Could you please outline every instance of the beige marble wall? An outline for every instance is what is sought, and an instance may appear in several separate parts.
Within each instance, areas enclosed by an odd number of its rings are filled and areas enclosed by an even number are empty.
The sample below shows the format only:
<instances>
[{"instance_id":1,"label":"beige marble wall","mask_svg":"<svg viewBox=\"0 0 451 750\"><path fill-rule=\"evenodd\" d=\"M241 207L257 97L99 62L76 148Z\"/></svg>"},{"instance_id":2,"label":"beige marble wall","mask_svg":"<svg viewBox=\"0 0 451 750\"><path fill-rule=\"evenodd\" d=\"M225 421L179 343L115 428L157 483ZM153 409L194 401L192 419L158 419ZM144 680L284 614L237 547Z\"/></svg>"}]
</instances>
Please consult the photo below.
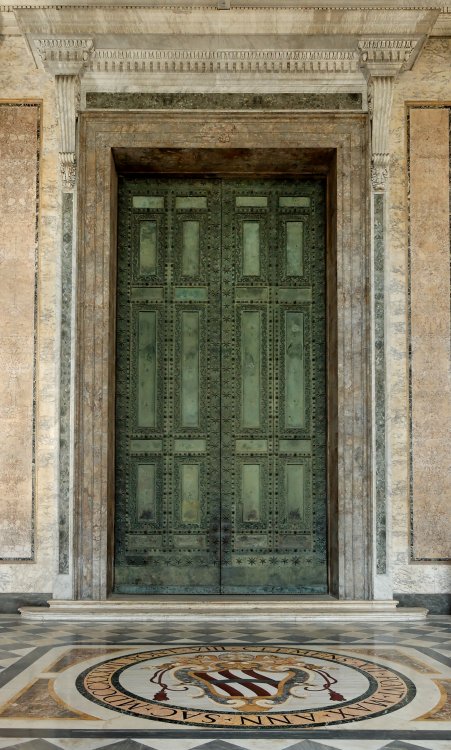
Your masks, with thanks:
<instances>
[{"instance_id":1,"label":"beige marble wall","mask_svg":"<svg viewBox=\"0 0 451 750\"><path fill-rule=\"evenodd\" d=\"M388 447L387 452L389 523L389 567L394 590L400 592L438 592L451 590L451 566L442 564L412 563L410 559L409 540L410 513L409 508L409 411L407 290L408 208L406 101L451 102L451 40L437 38L428 42L413 71L402 73L395 86L390 135L391 173L389 225L390 241L386 270L387 286L387 314L386 327L388 347L387 403L388 409ZM18 37L3 37L0 47L0 89L2 100L43 99L39 245L37 364L37 391L36 455L37 465L36 501L36 558L34 563L0 563L0 592L51 590L57 569L57 529L58 381L58 364L60 219L57 128L53 83L42 71L36 69L23 39Z\"/></svg>"},{"instance_id":2,"label":"beige marble wall","mask_svg":"<svg viewBox=\"0 0 451 750\"><path fill-rule=\"evenodd\" d=\"M409 102L422 102L451 104L451 39L437 39L429 40L413 70L402 74L395 85L390 134L391 166L389 231L390 235L386 274L388 301L387 320L387 369L388 449L389 561L394 592L413 592L436 593L451 590L451 565L412 561L410 545L410 466L409 373L408 346L408 262L409 220L407 162L407 107ZM421 446L422 432L432 447L436 425L432 419L422 425L415 412L413 447ZM415 528L430 529L431 509L426 495L424 501L415 506ZM412 321L427 321L422 313L431 312L434 303L432 289L425 308L416 294L412 299ZM430 170L423 175L423 196L433 196L437 188L434 171ZM438 369L445 373L448 367L446 349L440 349ZM417 369L413 371L417 396L421 388L421 372ZM448 484L448 494L443 496L443 506L449 517L451 502ZM445 285L440 285L434 292L440 291L440 305L444 304ZM423 271L416 265L412 270L415 275ZM443 433L443 414L438 426ZM449 264L446 278L449 292ZM436 403L431 405L432 412L438 408ZM438 471L443 472L443 460ZM444 482L449 481L449 477L443 476Z\"/></svg>"},{"instance_id":3,"label":"beige marble wall","mask_svg":"<svg viewBox=\"0 0 451 750\"><path fill-rule=\"evenodd\" d=\"M35 559L30 562L0 562L0 592L51 592L56 569L55 562L57 547L57 466L58 433L57 429L58 317L59 193L58 188L56 123L52 83L45 74L36 69L23 39L19 37L3 37L0 46L0 92L3 101L42 100L42 143L40 159L40 192L36 374L36 426ZM6 137L7 154L1 154L6 173L2 178L1 220L3 229L0 253L1 267L1 325L2 341L8 340L9 352L14 354L14 367L21 369L15 382L11 380L12 370L0 359L1 374L0 407L2 426L0 447L2 468L9 455L14 454L20 479L9 486L0 472L0 556L27 556L30 551L32 386L33 334L31 321L34 288L34 198L31 185L35 175L22 175L19 196L14 191L11 181L16 185L21 166L20 159L34 146L27 141L28 128L33 124L16 121L15 138ZM5 449L5 425L14 428L12 438ZM10 130L14 126L3 119L0 125ZM15 416L10 413L11 399L15 399ZM7 161L16 157L20 160L16 166ZM19 202L11 210L10 201L15 199ZM23 108L22 112L35 112L29 108ZM33 231L33 242L28 236Z\"/></svg>"},{"instance_id":4,"label":"beige marble wall","mask_svg":"<svg viewBox=\"0 0 451 750\"><path fill-rule=\"evenodd\" d=\"M410 157L410 262L411 402L412 460L411 468L412 514L411 543L413 560L445 560L451 557L451 405L450 340L450 248L449 215L450 203L449 144L450 114L449 108L433 108L411 107L409 111L410 121L409 151Z\"/></svg>"},{"instance_id":5,"label":"beige marble wall","mask_svg":"<svg viewBox=\"0 0 451 750\"><path fill-rule=\"evenodd\" d=\"M35 274L36 216L40 113L40 104L13 104L0 103L0 205L5 208L0 225L0 319L2 323L0 331L0 417L2 424L0 435L0 492L2 496L2 509L0 515L0 560L32 560L34 556L34 509L32 465L33 450L34 298Z\"/></svg>"}]
</instances>

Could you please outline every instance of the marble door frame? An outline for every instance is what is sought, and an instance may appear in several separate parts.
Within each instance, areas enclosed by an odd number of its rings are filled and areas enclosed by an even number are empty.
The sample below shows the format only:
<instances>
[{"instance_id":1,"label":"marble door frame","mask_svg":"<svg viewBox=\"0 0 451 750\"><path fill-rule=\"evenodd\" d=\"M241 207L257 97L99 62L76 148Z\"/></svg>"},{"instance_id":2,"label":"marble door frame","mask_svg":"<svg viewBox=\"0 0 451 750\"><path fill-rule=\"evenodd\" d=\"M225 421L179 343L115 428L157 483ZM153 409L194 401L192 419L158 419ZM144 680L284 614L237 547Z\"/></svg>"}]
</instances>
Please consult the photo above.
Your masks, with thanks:
<instances>
[{"instance_id":1,"label":"marble door frame","mask_svg":"<svg viewBox=\"0 0 451 750\"><path fill-rule=\"evenodd\" d=\"M371 247L369 227L370 165L368 116L358 112L313 113L298 111L155 111L149 112L85 112L80 115L79 140L77 258L74 513L74 599L106 599L111 591L114 525L114 382L117 180L113 150L230 148L311 149L335 154L328 172L328 262L329 476L329 550L331 594L341 599L371 599L373 594L373 562L371 356L371 298L370 289Z\"/></svg>"}]
</instances>

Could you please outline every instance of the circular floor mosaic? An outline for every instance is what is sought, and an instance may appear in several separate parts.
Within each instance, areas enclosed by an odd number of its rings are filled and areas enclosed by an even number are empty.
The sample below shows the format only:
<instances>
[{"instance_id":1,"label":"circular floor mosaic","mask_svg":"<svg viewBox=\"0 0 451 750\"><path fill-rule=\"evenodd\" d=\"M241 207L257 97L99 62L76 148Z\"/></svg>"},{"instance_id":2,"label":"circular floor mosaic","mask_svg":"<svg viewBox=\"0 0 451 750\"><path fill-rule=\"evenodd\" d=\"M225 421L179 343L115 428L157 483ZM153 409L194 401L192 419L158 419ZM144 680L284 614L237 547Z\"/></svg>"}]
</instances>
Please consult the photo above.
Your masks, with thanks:
<instances>
[{"instance_id":1,"label":"circular floor mosaic","mask_svg":"<svg viewBox=\"0 0 451 750\"><path fill-rule=\"evenodd\" d=\"M263 726L268 728L321 726L373 718L399 709L411 701L415 694L415 687L409 679L388 667L354 656L326 651L280 646L247 647L235 646L185 646L136 652L104 661L86 670L78 677L77 688L82 695L101 706L136 717L183 724L222 727L248 727Z\"/></svg>"}]
</instances>

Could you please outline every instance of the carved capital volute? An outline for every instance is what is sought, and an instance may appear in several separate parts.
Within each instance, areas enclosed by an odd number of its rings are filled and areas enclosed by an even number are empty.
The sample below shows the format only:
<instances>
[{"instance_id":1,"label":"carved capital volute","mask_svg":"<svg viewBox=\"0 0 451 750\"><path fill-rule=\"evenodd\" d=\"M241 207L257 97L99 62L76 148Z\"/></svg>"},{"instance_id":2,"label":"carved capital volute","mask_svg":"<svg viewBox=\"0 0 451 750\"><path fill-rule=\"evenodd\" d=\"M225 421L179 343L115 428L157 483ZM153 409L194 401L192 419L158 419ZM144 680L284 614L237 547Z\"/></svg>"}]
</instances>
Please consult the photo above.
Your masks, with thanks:
<instances>
[{"instance_id":1,"label":"carved capital volute","mask_svg":"<svg viewBox=\"0 0 451 750\"><path fill-rule=\"evenodd\" d=\"M394 83L395 77L401 72L408 69L412 66L418 50L419 39L391 39L367 38L359 40L358 45L361 68L368 82L369 111L371 119L371 149L372 153L371 172L372 187L375 192L383 192L386 188L389 172L389 129Z\"/></svg>"},{"instance_id":2,"label":"carved capital volute","mask_svg":"<svg viewBox=\"0 0 451 750\"><path fill-rule=\"evenodd\" d=\"M76 180L76 123L79 109L80 85L80 79L89 63L94 47L92 38L86 37L52 37L41 37L33 40L40 61L46 72L54 78L55 83L57 108L60 131L60 168L62 179L62 186L64 191L71 191L75 188Z\"/></svg>"}]
</instances>

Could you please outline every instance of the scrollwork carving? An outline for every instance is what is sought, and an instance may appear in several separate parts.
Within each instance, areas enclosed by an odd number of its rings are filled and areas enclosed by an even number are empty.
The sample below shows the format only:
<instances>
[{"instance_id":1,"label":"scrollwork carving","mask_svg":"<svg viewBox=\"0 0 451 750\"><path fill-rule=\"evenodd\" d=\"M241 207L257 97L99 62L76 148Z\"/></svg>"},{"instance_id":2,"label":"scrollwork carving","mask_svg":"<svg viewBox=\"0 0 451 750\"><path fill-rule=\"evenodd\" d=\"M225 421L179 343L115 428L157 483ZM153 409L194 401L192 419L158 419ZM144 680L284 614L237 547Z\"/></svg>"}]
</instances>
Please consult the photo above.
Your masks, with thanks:
<instances>
[{"instance_id":1,"label":"scrollwork carving","mask_svg":"<svg viewBox=\"0 0 451 750\"><path fill-rule=\"evenodd\" d=\"M376 192L382 192L385 190L387 182L389 170L389 153L384 153L382 154L373 154L371 170L371 178L373 190Z\"/></svg>"}]
</instances>

